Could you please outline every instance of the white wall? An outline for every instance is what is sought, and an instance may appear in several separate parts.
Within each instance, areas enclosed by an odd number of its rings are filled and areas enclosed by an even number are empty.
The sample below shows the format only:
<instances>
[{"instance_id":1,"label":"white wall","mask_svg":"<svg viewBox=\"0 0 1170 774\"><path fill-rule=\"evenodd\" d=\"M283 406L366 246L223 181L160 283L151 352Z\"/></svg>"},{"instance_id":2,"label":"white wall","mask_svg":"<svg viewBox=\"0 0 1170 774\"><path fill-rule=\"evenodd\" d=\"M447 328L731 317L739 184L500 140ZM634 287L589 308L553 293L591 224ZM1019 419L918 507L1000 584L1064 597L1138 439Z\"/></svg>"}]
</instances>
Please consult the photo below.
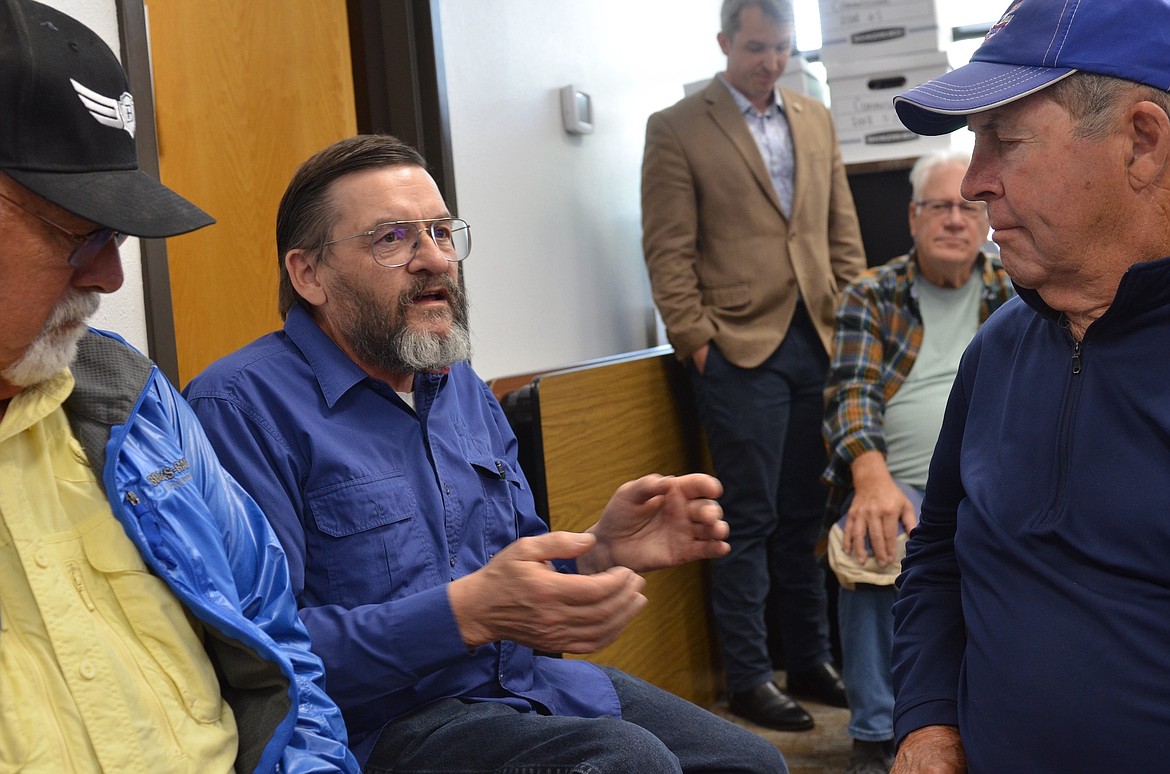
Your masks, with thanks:
<instances>
[{"instance_id":1,"label":"white wall","mask_svg":"<svg viewBox=\"0 0 1170 774\"><path fill-rule=\"evenodd\" d=\"M147 351L147 337L140 254L138 240L129 238L120 249L125 278L122 289L103 299L99 311L91 323L97 327L116 331L142 351ZM120 43L115 0L40 0L47 4L83 22L100 36L120 59Z\"/></svg>"},{"instance_id":2,"label":"white wall","mask_svg":"<svg viewBox=\"0 0 1170 774\"><path fill-rule=\"evenodd\" d=\"M709 78L726 64L716 41L720 0L441 0L440 13L459 215L472 224L474 247L464 269L471 298L476 370L486 378L541 369L657 344L653 308L642 257L639 188L645 123L649 114L682 98L682 83ZM595 131L575 138L563 131L558 89L570 82L592 94Z\"/></svg>"}]
</instances>

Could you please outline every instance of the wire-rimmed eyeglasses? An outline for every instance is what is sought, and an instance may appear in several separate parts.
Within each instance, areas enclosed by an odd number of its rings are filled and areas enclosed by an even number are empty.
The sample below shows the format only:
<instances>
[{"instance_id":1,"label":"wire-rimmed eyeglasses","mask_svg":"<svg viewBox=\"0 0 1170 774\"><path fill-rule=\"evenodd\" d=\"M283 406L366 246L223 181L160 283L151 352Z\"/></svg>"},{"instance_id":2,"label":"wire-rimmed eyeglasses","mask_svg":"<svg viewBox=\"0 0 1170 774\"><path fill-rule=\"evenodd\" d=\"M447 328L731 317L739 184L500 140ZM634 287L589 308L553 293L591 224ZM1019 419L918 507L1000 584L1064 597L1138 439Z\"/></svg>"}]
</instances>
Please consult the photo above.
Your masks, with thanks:
<instances>
[{"instance_id":1,"label":"wire-rimmed eyeglasses","mask_svg":"<svg viewBox=\"0 0 1170 774\"><path fill-rule=\"evenodd\" d=\"M395 268L407 265L413 260L420 245L423 233L427 233L448 262L460 262L467 258L471 249L470 226L465 220L454 218L385 222L378 224L371 230L325 242L322 247L357 238L366 237L370 238L370 251L375 262L386 268Z\"/></svg>"},{"instance_id":2,"label":"wire-rimmed eyeglasses","mask_svg":"<svg viewBox=\"0 0 1170 774\"><path fill-rule=\"evenodd\" d=\"M958 208L961 215L969 219L974 220L987 215L987 207L985 202L977 201L957 200L929 199L914 202L920 214L923 213L932 218L948 216L954 208Z\"/></svg>"},{"instance_id":3,"label":"wire-rimmed eyeglasses","mask_svg":"<svg viewBox=\"0 0 1170 774\"><path fill-rule=\"evenodd\" d=\"M67 262L70 267L75 269L87 263L98 255L105 246L113 239L118 247L127 239L127 235L110 228L100 227L86 233L77 233L58 224L44 216L34 212L8 196L0 193L1 198L26 213L38 219L70 237L76 245L68 257Z\"/></svg>"}]
</instances>

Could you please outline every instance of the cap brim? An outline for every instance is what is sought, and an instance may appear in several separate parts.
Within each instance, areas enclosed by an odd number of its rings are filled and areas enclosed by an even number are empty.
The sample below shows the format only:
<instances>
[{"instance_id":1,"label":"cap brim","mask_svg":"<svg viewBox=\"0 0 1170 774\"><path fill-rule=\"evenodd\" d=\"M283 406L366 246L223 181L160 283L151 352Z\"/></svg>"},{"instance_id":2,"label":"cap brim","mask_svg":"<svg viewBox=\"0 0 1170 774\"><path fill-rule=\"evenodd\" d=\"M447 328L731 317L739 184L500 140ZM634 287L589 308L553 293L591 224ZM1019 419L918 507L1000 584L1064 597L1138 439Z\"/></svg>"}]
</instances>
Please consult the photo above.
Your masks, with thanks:
<instances>
[{"instance_id":1,"label":"cap brim","mask_svg":"<svg viewBox=\"0 0 1170 774\"><path fill-rule=\"evenodd\" d=\"M139 169L76 173L61 173L5 168L5 173L22 185L54 204L95 224L137 237L158 238L183 234L214 223L215 219Z\"/></svg>"},{"instance_id":2,"label":"cap brim","mask_svg":"<svg viewBox=\"0 0 1170 774\"><path fill-rule=\"evenodd\" d=\"M992 109L1012 102L1036 92L1075 72L1075 68L1054 68L974 61L894 97L894 105L899 118L908 129L920 135L940 135L949 133L966 125L966 115Z\"/></svg>"}]
</instances>

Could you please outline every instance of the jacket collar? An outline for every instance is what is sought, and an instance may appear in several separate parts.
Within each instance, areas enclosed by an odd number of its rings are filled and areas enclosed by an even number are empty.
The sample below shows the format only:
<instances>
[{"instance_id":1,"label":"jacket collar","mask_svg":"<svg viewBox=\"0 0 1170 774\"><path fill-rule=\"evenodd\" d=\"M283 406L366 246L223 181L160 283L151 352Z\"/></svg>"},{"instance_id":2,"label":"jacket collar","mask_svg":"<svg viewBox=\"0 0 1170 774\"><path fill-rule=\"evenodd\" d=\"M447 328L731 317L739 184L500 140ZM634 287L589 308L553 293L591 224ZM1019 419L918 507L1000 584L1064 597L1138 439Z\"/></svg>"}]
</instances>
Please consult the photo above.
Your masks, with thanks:
<instances>
[{"instance_id":1,"label":"jacket collar","mask_svg":"<svg viewBox=\"0 0 1170 774\"><path fill-rule=\"evenodd\" d=\"M1121 317L1128 317L1159 306L1170 305L1170 257L1133 263L1123 276L1113 300L1106 312L1092 324ZM1045 318L1058 322L1063 318L1063 313L1050 307L1036 290L1016 286L1017 293L1024 302Z\"/></svg>"},{"instance_id":2,"label":"jacket collar","mask_svg":"<svg viewBox=\"0 0 1170 774\"><path fill-rule=\"evenodd\" d=\"M727 137L750 170L758 186L782 218L783 210L758 147L749 130L743 113L733 96L729 86L719 77L715 77L700 93L707 104L709 115ZM797 213L802 179L808 173L802 168L804 155L796 145L801 119L802 106L793 100L782 89L776 88L777 99L783 106L793 140L795 168L792 212Z\"/></svg>"},{"instance_id":3,"label":"jacket collar","mask_svg":"<svg viewBox=\"0 0 1170 774\"><path fill-rule=\"evenodd\" d=\"M77 354L70 368L75 380L74 389L63 405L75 435L85 451L98 482L105 488L104 473L107 447L113 428L127 423L154 372L154 364L116 336L91 329L79 341Z\"/></svg>"}]
</instances>

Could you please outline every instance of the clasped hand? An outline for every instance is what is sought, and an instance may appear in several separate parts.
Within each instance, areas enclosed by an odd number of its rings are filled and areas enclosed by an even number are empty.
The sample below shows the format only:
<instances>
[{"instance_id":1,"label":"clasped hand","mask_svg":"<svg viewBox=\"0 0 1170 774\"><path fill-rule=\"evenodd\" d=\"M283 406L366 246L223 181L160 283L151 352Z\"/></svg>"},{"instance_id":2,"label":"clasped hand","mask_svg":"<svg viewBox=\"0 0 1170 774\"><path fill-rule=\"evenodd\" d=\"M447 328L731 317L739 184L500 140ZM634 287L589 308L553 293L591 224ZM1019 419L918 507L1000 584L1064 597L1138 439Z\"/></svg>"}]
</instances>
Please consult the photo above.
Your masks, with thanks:
<instances>
[{"instance_id":1,"label":"clasped hand","mask_svg":"<svg viewBox=\"0 0 1170 774\"><path fill-rule=\"evenodd\" d=\"M843 548L861 563L867 560L867 537L879 566L884 568L897 561L897 530L900 522L907 533L917 525L918 518L914 507L889 474L883 455L872 451L860 456L853 463L854 493L843 529Z\"/></svg>"}]
</instances>

